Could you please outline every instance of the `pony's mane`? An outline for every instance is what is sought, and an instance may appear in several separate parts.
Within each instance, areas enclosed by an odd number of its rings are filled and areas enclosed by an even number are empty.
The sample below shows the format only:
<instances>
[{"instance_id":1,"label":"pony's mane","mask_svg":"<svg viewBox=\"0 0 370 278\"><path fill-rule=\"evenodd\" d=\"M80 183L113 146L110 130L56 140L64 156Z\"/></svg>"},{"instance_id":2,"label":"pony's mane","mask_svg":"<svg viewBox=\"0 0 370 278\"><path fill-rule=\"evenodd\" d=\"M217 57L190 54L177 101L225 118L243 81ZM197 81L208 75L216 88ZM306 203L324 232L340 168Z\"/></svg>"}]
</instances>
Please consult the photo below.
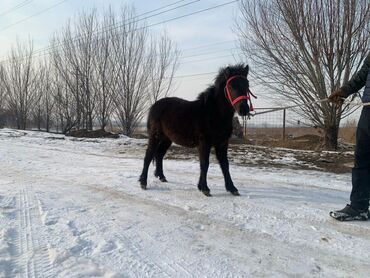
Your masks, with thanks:
<instances>
[{"instance_id":1,"label":"pony's mane","mask_svg":"<svg viewBox=\"0 0 370 278\"><path fill-rule=\"evenodd\" d=\"M229 66L221 68L218 73L214 80L214 84L210 85L206 90L202 92L198 95L197 99L203 102L204 103L208 100L216 98L216 97L220 92L223 93L226 82L229 77L236 75L240 75L247 76L248 72L248 68L247 70L245 65L242 63L231 66Z\"/></svg>"},{"instance_id":2,"label":"pony's mane","mask_svg":"<svg viewBox=\"0 0 370 278\"><path fill-rule=\"evenodd\" d=\"M216 95L216 90L215 85L210 85L207 89L198 95L197 100L200 100L204 105L208 100L212 99L215 99L217 94Z\"/></svg>"}]
</instances>

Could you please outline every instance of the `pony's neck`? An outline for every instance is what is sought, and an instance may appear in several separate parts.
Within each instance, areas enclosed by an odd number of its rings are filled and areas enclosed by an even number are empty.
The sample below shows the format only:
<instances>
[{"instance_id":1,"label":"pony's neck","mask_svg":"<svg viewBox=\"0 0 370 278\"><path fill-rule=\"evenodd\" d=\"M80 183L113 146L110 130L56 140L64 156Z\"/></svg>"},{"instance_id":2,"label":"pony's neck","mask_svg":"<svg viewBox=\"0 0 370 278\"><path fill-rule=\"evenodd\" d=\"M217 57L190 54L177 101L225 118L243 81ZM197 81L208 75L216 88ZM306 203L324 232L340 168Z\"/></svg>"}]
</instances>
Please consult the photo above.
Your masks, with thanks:
<instances>
[{"instance_id":1,"label":"pony's neck","mask_svg":"<svg viewBox=\"0 0 370 278\"><path fill-rule=\"evenodd\" d=\"M227 99L225 95L224 88L226 82L225 80L225 84L221 84L221 86L217 87L216 85L215 89L217 90L216 94L217 98L217 103L220 115L222 117L228 120L232 121L233 115L234 117L235 110L231 104Z\"/></svg>"}]
</instances>

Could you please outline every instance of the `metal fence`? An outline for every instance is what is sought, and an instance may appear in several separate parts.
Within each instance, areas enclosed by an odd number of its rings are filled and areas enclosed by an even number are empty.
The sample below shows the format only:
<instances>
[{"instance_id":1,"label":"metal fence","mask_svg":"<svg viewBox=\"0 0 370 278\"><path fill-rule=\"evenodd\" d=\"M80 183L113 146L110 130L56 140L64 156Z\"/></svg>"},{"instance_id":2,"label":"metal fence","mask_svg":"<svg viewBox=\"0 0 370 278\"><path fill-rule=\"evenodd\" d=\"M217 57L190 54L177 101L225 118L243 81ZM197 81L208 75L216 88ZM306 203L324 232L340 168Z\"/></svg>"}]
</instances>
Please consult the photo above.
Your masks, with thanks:
<instances>
[{"instance_id":1,"label":"metal fence","mask_svg":"<svg viewBox=\"0 0 370 278\"><path fill-rule=\"evenodd\" d=\"M244 133L247 138L263 134L276 138L280 138L284 140L289 137L302 135L310 133L317 133L315 127L312 125L307 123L305 119L293 111L288 109L274 111L275 108L260 108L256 110L257 114L255 116L245 117L240 117L239 120L242 125Z\"/></svg>"}]
</instances>

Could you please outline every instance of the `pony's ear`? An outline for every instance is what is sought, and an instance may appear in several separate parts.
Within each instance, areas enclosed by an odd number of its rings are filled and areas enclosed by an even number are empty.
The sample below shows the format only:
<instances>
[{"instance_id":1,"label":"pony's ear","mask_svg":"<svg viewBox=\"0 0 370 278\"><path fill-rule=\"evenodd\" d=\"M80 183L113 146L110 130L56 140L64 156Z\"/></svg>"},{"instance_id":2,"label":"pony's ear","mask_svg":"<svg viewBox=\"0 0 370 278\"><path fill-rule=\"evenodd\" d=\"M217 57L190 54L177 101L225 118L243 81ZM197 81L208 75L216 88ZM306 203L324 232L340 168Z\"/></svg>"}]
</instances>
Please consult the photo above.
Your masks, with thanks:
<instances>
[{"instance_id":1,"label":"pony's ear","mask_svg":"<svg viewBox=\"0 0 370 278\"><path fill-rule=\"evenodd\" d=\"M227 79L230 75L230 68L231 67L227 66L224 71L224 74Z\"/></svg>"},{"instance_id":2,"label":"pony's ear","mask_svg":"<svg viewBox=\"0 0 370 278\"><path fill-rule=\"evenodd\" d=\"M249 71L249 67L247 64L244 69L246 77L248 75Z\"/></svg>"}]
</instances>

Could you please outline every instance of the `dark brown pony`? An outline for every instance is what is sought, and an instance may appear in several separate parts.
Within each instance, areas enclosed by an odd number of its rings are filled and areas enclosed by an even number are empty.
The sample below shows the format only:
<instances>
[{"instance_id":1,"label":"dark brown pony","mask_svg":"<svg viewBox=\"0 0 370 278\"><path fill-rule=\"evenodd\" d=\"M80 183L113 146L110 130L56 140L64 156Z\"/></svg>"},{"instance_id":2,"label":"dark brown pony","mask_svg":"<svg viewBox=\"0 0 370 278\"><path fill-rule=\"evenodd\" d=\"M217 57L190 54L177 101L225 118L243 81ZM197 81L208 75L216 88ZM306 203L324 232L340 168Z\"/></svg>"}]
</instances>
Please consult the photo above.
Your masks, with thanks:
<instances>
[{"instance_id":1,"label":"dark brown pony","mask_svg":"<svg viewBox=\"0 0 370 278\"><path fill-rule=\"evenodd\" d=\"M228 146L228 142L232 132L232 120L236 110L240 116L248 116L250 109L248 101L250 96L249 85L247 78L249 67L242 64L221 69L215 79L214 84L200 94L195 101L189 101L175 97L163 98L154 103L150 110L147 123L149 139L144 161L144 166L139 180L142 189L146 190L148 169L151 161L155 158L156 166L154 174L157 177L163 182L167 182L163 172L163 159L172 142L187 147L197 147L199 152L200 166L200 176L197 188L207 196L211 196L206 177L209 165L209 157L212 146L215 148L216 155L222 170L224 177L226 190L235 195L239 195L238 190L234 185L230 176L229 169L229 164L227 156Z\"/></svg>"}]
</instances>

